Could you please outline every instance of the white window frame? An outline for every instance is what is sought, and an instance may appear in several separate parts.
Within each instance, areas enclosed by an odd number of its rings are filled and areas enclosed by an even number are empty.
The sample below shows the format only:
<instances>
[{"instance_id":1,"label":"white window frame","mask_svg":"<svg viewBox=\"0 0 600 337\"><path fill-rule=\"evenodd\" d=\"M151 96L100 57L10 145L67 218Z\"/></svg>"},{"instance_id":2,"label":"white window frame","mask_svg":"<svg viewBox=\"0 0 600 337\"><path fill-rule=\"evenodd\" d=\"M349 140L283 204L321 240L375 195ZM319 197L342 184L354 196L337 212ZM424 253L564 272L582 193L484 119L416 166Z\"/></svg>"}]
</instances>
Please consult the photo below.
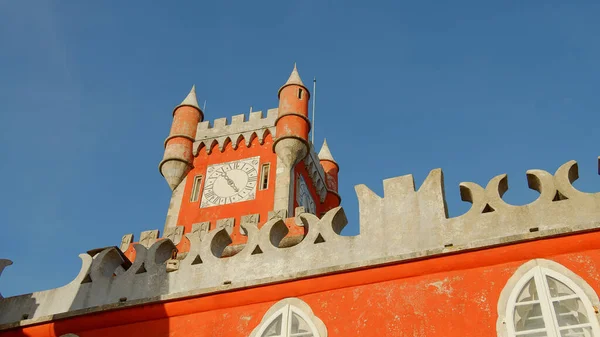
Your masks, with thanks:
<instances>
[{"instance_id":1,"label":"white window frame","mask_svg":"<svg viewBox=\"0 0 600 337\"><path fill-rule=\"evenodd\" d=\"M263 163L261 166L261 170L260 181L259 190L267 190L269 187L269 181L270 177L271 165L270 163ZM263 182L265 179L265 175L267 180L266 183L266 187L263 188Z\"/></svg>"},{"instance_id":2,"label":"white window frame","mask_svg":"<svg viewBox=\"0 0 600 337\"><path fill-rule=\"evenodd\" d=\"M292 325L291 323L292 315L296 314L302 318L308 325L314 337L327 337L327 331L323 322L313 314L312 309L304 302L297 298L287 298L278 302L271 307L263 317L260 323L252 332L250 337L261 337L271 323L281 315L282 317L282 321L281 325L283 334L279 337L290 337Z\"/></svg>"},{"instance_id":3,"label":"white window frame","mask_svg":"<svg viewBox=\"0 0 600 337\"><path fill-rule=\"evenodd\" d=\"M193 182L192 189L190 197L190 202L197 202L200 200L201 194L201 189L203 181L203 175L196 175ZM193 197L196 192L196 198Z\"/></svg>"},{"instance_id":4,"label":"white window frame","mask_svg":"<svg viewBox=\"0 0 600 337\"><path fill-rule=\"evenodd\" d=\"M581 325L581 327L591 327L593 336L600 337L600 326L595 307L598 307L598 297L587 282L563 266L550 260L538 259L527 262L518 269L502 291L498 305L499 318L497 324L498 336L517 337L539 332L545 331L548 337L560 337L560 331L569 328L579 327L575 324L567 327L559 327L552 302L560 298L551 298L546 277L551 277L563 283L576 294L571 296L579 298L582 302L590 322ZM531 279L535 280L538 299L536 303L540 303L545 329L528 330L515 332L514 312L518 296Z\"/></svg>"}]
</instances>

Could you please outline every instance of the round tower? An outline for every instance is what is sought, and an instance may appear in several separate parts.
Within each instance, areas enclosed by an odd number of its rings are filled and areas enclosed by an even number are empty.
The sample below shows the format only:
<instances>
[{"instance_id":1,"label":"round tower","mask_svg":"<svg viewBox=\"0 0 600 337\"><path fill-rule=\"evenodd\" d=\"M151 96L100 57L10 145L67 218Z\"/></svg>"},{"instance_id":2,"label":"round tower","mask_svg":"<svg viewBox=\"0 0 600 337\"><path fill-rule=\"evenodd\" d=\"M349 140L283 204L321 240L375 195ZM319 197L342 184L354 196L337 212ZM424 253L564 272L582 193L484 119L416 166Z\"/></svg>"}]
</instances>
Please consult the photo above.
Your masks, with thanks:
<instances>
[{"instance_id":1,"label":"round tower","mask_svg":"<svg viewBox=\"0 0 600 337\"><path fill-rule=\"evenodd\" d=\"M178 186L193 166L193 143L195 139L198 123L203 120L203 113L198 105L194 85L186 98L173 110L173 120L171 129L169 135L165 141L165 149L163 159L159 165L159 170L166 180L172 190Z\"/></svg>"},{"instance_id":2,"label":"round tower","mask_svg":"<svg viewBox=\"0 0 600 337\"><path fill-rule=\"evenodd\" d=\"M275 209L288 209L291 213L292 205L292 193L293 189L292 176L292 170L296 164L300 162L308 153L309 149L308 136L310 129L310 122L308 118L308 104L310 97L310 92L303 83L297 70L296 64L294 64L294 68L288 80L278 91L279 104L278 109L278 117L275 123L276 129L276 138L273 145L273 149L278 157L278 171L281 166L285 174L277 174L275 197Z\"/></svg>"},{"instance_id":3,"label":"round tower","mask_svg":"<svg viewBox=\"0 0 600 337\"><path fill-rule=\"evenodd\" d=\"M331 209L340 205L341 201L341 198L338 193L338 180L339 166L333 157L329 148L326 140L325 139L322 147L318 155L320 163L324 170L326 177L327 194L325 202L327 210Z\"/></svg>"},{"instance_id":4,"label":"round tower","mask_svg":"<svg viewBox=\"0 0 600 337\"><path fill-rule=\"evenodd\" d=\"M279 104L278 109L278 117L275 123L277 137L273 146L274 150L281 159L289 166L293 166L305 157L309 150L308 141L308 136L310 129L310 122L308 118L308 104L310 97L309 91L304 85L297 70L296 64L294 64L294 68L287 82L278 91Z\"/></svg>"}]
</instances>

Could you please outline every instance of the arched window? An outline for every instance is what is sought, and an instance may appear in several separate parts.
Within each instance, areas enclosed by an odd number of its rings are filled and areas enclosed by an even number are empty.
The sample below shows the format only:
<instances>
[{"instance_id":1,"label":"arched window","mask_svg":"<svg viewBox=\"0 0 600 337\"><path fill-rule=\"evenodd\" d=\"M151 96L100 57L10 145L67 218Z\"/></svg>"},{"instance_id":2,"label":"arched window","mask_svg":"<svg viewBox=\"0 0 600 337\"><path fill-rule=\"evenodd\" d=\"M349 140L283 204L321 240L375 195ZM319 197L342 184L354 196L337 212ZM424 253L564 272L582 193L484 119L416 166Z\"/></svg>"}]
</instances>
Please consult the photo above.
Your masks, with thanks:
<instances>
[{"instance_id":1,"label":"arched window","mask_svg":"<svg viewBox=\"0 0 600 337\"><path fill-rule=\"evenodd\" d=\"M327 333L323 322L313 314L309 306L304 302L296 298L288 298L277 303L264 315L262 320L258 327L252 332L251 337L326 337Z\"/></svg>"},{"instance_id":2,"label":"arched window","mask_svg":"<svg viewBox=\"0 0 600 337\"><path fill-rule=\"evenodd\" d=\"M600 328L594 307L585 291L571 278L558 270L563 269L574 275L564 267L556 263L546 260L533 260L537 262L533 266L529 265L526 272L520 268L507 285L513 283L511 292L506 302L505 315L502 323L508 336L539 337L600 337ZM583 282L588 289L588 293L593 290L581 279L577 277L579 283ZM596 295L594 301L599 301ZM514 276L520 277L515 281Z\"/></svg>"}]
</instances>

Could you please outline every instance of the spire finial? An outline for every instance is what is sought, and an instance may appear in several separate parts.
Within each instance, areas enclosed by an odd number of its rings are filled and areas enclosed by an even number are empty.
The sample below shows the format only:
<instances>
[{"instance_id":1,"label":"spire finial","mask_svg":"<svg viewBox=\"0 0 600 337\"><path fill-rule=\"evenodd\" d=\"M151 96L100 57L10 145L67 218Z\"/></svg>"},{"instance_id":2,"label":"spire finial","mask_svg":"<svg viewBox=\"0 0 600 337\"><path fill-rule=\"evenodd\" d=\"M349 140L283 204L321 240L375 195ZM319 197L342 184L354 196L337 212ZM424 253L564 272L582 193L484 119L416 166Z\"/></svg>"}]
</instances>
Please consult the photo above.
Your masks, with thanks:
<instances>
[{"instance_id":1,"label":"spire finial","mask_svg":"<svg viewBox=\"0 0 600 337\"><path fill-rule=\"evenodd\" d=\"M195 83L186 97L179 105L180 106L191 106L196 108L199 110L201 110L199 106L198 105L195 88Z\"/></svg>"},{"instance_id":2,"label":"spire finial","mask_svg":"<svg viewBox=\"0 0 600 337\"><path fill-rule=\"evenodd\" d=\"M321 160L327 160L337 164L332 155L328 146L326 139L324 139L324 142L318 155L318 158Z\"/></svg>"},{"instance_id":3,"label":"spire finial","mask_svg":"<svg viewBox=\"0 0 600 337\"><path fill-rule=\"evenodd\" d=\"M302 81L298 72L296 63L295 61L293 70L289 78L285 84L286 85L294 84L304 86L304 85Z\"/></svg>"}]
</instances>

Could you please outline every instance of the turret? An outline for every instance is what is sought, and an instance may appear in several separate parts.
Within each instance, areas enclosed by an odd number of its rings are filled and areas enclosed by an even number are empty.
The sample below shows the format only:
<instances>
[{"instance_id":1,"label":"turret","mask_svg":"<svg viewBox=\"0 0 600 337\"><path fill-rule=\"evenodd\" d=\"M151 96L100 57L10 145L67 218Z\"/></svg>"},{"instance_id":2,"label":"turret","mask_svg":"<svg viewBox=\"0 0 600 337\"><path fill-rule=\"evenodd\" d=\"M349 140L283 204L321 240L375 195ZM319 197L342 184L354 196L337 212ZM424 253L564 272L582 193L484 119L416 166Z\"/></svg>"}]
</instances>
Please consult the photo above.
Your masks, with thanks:
<instances>
[{"instance_id":1,"label":"turret","mask_svg":"<svg viewBox=\"0 0 600 337\"><path fill-rule=\"evenodd\" d=\"M326 140L324 140L322 147L318 155L320 162L321 166L322 166L326 176L327 196L325 202L327 210L339 206L341 202L341 198L338 193L338 180L339 166L333 157L329 148Z\"/></svg>"},{"instance_id":2,"label":"turret","mask_svg":"<svg viewBox=\"0 0 600 337\"><path fill-rule=\"evenodd\" d=\"M194 85L186 98L174 109L172 126L169 135L165 141L165 150L163 159L159 165L159 170L166 180L172 190L178 186L193 166L193 143L195 139L197 127L198 123L203 120L203 113L198 105Z\"/></svg>"},{"instance_id":3,"label":"turret","mask_svg":"<svg viewBox=\"0 0 600 337\"><path fill-rule=\"evenodd\" d=\"M291 212L293 207L292 202L293 183L292 178L292 171L295 165L305 158L309 150L308 139L308 134L310 130L310 122L308 118L308 104L310 96L309 91L303 83L300 77L295 64L294 68L287 82L279 89L278 96L279 100L278 113L278 117L275 124L277 137L274 143L273 148L278 157L278 172L281 168L283 174L277 174L275 197L275 209L287 209Z\"/></svg>"}]
</instances>

